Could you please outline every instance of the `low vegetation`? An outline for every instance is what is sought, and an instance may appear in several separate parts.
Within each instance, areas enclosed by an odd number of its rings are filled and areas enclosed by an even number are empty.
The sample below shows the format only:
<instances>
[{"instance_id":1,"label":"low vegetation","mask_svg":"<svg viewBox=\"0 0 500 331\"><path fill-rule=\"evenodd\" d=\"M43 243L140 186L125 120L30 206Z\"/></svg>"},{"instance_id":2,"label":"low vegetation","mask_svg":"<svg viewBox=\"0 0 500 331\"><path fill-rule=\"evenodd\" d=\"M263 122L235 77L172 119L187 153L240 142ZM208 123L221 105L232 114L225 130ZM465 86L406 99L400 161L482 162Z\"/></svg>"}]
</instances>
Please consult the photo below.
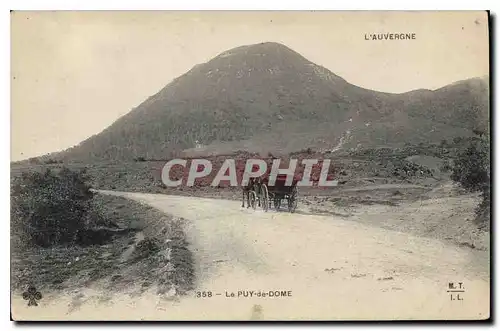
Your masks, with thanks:
<instances>
[{"instance_id":1,"label":"low vegetation","mask_svg":"<svg viewBox=\"0 0 500 331\"><path fill-rule=\"evenodd\" d=\"M60 244L69 244L77 242L78 238L91 222L91 203L93 196L84 171L76 172L64 167L57 174L49 169L42 173L38 172L24 173L19 177L15 178L11 189L12 205L12 228L14 236L18 237L25 244L43 247L49 247Z\"/></svg>"},{"instance_id":2,"label":"low vegetation","mask_svg":"<svg viewBox=\"0 0 500 331\"><path fill-rule=\"evenodd\" d=\"M11 271L11 281L13 290L24 290L26 286L32 285L46 293L54 290L71 288L81 289L97 283L104 289L125 290L135 283L141 292L155 286L159 293L165 293L175 287L174 295L191 289L194 281L193 260L184 236L182 221L166 215L155 209L121 197L103 195L91 191L86 171L63 168L58 171L26 172L13 179L11 190L11 250L12 254ZM178 253L179 249L183 252L182 257Z\"/></svg>"},{"instance_id":3,"label":"low vegetation","mask_svg":"<svg viewBox=\"0 0 500 331\"><path fill-rule=\"evenodd\" d=\"M465 189L471 192L481 192L481 201L476 210L476 222L481 229L490 229L490 206L491 202L490 197L491 180L490 173L490 145L489 134L469 142L457 155L453 163L451 178Z\"/></svg>"}]
</instances>

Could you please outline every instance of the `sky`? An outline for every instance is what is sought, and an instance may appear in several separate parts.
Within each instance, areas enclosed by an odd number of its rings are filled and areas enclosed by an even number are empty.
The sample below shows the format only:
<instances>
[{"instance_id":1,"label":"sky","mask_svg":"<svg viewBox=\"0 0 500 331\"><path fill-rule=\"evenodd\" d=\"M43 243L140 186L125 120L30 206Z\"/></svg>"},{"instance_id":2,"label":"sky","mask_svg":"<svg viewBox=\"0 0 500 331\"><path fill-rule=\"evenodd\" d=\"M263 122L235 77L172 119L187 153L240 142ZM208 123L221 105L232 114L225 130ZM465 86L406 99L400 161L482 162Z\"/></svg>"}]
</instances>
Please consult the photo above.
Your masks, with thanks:
<instances>
[{"instance_id":1,"label":"sky","mask_svg":"<svg viewBox=\"0 0 500 331\"><path fill-rule=\"evenodd\" d=\"M459 80L487 75L489 71L488 21L486 12L152 12L145 11L137 12L22 12L11 12L11 159L15 161L68 148L101 131L196 64L203 63L231 48L268 41L283 43L313 62L323 66L355 85L378 91L399 93L422 88L435 89ZM366 40L370 35L383 33L415 33L415 40Z\"/></svg>"}]
</instances>

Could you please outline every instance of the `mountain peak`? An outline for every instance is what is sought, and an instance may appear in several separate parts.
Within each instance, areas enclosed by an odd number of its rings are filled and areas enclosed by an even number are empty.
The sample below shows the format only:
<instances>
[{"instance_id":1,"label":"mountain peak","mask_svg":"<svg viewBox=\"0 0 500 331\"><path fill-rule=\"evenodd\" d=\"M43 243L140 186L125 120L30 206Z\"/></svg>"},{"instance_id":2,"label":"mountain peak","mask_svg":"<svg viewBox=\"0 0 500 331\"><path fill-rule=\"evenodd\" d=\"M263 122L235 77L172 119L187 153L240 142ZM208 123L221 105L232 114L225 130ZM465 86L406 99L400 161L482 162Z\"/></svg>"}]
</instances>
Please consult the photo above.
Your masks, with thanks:
<instances>
[{"instance_id":1,"label":"mountain peak","mask_svg":"<svg viewBox=\"0 0 500 331\"><path fill-rule=\"evenodd\" d=\"M269 41L270 42L265 42L254 44L239 46L225 51L217 56L216 58L221 57L226 57L230 55L240 54L251 55L253 54L264 55L276 54L284 52L292 53L302 57L301 55L294 51L290 48L282 44L277 42L273 42Z\"/></svg>"}]
</instances>

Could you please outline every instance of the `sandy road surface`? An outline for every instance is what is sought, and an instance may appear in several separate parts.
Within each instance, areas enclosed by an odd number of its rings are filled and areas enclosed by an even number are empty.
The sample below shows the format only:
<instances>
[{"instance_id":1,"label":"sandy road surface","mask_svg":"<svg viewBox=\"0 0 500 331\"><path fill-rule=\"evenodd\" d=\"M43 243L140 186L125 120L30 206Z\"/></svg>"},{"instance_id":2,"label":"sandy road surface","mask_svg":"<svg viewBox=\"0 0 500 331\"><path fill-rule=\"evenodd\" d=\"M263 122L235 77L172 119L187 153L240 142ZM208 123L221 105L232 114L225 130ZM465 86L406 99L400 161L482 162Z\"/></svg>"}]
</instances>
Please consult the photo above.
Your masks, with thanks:
<instances>
[{"instance_id":1,"label":"sandy road surface","mask_svg":"<svg viewBox=\"0 0 500 331\"><path fill-rule=\"evenodd\" d=\"M46 302L37 309L28 310L20 298L13 298L18 314L30 318L97 319L186 319L190 320L309 319L483 319L489 316L489 279L483 275L476 274L467 268L471 255L468 249L448 245L440 241L382 229L329 216L308 215L299 211L294 214L242 209L239 202L235 201L135 193L103 192L110 194L117 194L146 203L163 211L190 220L186 230L197 262L197 291L212 291L212 297L196 298L194 293L175 301L162 301L152 292L137 298L117 295L108 303L89 300L78 309L68 313L69 296ZM291 291L291 297L256 297L258 291ZM465 293L454 294L455 301L447 291L449 282L463 282ZM237 291L254 291L253 295L245 297ZM92 296L92 290L88 289L85 295ZM232 292L237 297L228 297Z\"/></svg>"}]
</instances>

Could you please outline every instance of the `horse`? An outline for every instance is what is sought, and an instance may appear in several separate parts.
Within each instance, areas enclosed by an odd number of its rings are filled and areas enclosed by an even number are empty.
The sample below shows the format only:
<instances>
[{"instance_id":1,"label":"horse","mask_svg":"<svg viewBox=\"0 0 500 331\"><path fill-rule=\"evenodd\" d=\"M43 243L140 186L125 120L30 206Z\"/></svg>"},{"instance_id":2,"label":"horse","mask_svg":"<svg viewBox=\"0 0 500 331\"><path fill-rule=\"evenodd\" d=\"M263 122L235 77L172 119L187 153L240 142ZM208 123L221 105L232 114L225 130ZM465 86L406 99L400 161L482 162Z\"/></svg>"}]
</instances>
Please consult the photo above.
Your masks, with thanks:
<instances>
[{"instance_id":1,"label":"horse","mask_svg":"<svg viewBox=\"0 0 500 331\"><path fill-rule=\"evenodd\" d=\"M258 200L258 204L259 208L261 206L261 202L259 197L261 188L262 180L259 178L255 178L251 177L246 185L247 186L242 186L242 208L246 207L245 206L244 201L245 203L245 198L246 196L247 204L247 208L251 207L250 206L250 192L253 191L255 192L257 196L256 199Z\"/></svg>"}]
</instances>

